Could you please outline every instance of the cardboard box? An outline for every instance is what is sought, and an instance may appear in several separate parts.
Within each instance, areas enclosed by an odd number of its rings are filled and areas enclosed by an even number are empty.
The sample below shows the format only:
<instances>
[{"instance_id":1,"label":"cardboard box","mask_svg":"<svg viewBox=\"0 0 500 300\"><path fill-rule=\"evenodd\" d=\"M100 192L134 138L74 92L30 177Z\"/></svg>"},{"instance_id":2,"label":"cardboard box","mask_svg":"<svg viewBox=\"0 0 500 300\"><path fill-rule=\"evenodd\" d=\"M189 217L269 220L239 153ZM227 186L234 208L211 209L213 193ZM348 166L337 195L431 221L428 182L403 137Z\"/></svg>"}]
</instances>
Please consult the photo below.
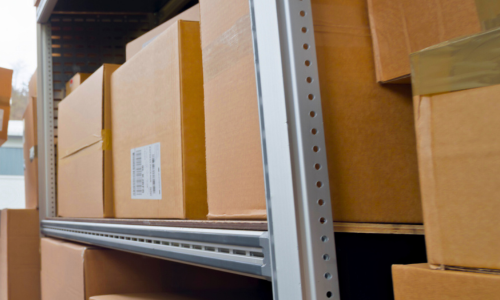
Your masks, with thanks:
<instances>
[{"instance_id":1,"label":"cardboard box","mask_svg":"<svg viewBox=\"0 0 500 300\"><path fill-rule=\"evenodd\" d=\"M8 69L0 68L0 146L7 141L8 135L8 125L10 117L10 102L12 87L12 79L13 71Z\"/></svg>"},{"instance_id":2,"label":"cardboard box","mask_svg":"<svg viewBox=\"0 0 500 300\"><path fill-rule=\"evenodd\" d=\"M112 106L113 152L115 206L116 218L156 218L205 219L207 213L206 192L205 153L202 64L199 31L199 22L179 20L161 34L150 44L113 74L112 79Z\"/></svg>"},{"instance_id":3,"label":"cardboard box","mask_svg":"<svg viewBox=\"0 0 500 300\"><path fill-rule=\"evenodd\" d=\"M468 300L472 299L491 300L498 299L500 292L500 275L482 274L468 272L446 271L441 271L431 270L427 264L417 264L415 265L396 265L392 266L394 287L395 300Z\"/></svg>"},{"instance_id":4,"label":"cardboard box","mask_svg":"<svg viewBox=\"0 0 500 300\"><path fill-rule=\"evenodd\" d=\"M147 257L112 250L108 250L46 238L42 238L41 246L42 268L41 274L42 300L85 300L97 295L120 293L146 293L167 291L173 287L169 284L173 279L173 273L162 271L168 267L168 262Z\"/></svg>"},{"instance_id":5,"label":"cardboard box","mask_svg":"<svg viewBox=\"0 0 500 300\"><path fill-rule=\"evenodd\" d=\"M59 104L58 169L58 215L62 217L114 217L111 149L111 93L110 89L111 81L111 75L120 65L105 64L99 69L79 88Z\"/></svg>"},{"instance_id":6,"label":"cardboard box","mask_svg":"<svg viewBox=\"0 0 500 300\"><path fill-rule=\"evenodd\" d=\"M410 76L410 67L409 54L445 41L491 29L500 26L500 2L493 0L407 0L403 1L383 0L368 0L371 26L377 75L377 82L389 82Z\"/></svg>"},{"instance_id":7,"label":"cardboard box","mask_svg":"<svg viewBox=\"0 0 500 300\"><path fill-rule=\"evenodd\" d=\"M40 300L40 255L39 250L40 244L38 211L35 209L3 209L0 214L0 300Z\"/></svg>"},{"instance_id":8,"label":"cardboard box","mask_svg":"<svg viewBox=\"0 0 500 300\"><path fill-rule=\"evenodd\" d=\"M141 50L154 40L158 36L173 24L179 20L192 21L200 21L200 13L199 4L197 4L192 7L172 18L160 25L139 37L126 45L126 60L129 60Z\"/></svg>"},{"instance_id":9,"label":"cardboard box","mask_svg":"<svg viewBox=\"0 0 500 300\"><path fill-rule=\"evenodd\" d=\"M322 103L331 196L335 221L351 222L422 223L422 219L414 128L411 89L410 85L382 86L376 84L366 1L314 0L312 5ZM245 218L249 219L266 218L266 212L259 122L248 3L243 2L209 1L200 1L205 90L208 200L210 218L219 219Z\"/></svg>"},{"instance_id":10,"label":"cardboard box","mask_svg":"<svg viewBox=\"0 0 500 300\"><path fill-rule=\"evenodd\" d=\"M497 67L500 63L500 59L496 53L500 45L500 28L485 33L449 42L412 54L413 83L416 95L414 101L418 148L420 178L425 225L427 250L429 263L434 265L483 269L500 269L500 240L496 238L500 233L500 221L497 213L500 209L499 199L500 195L500 138L497 133L500 123L498 116L500 101L498 97L500 90L500 72Z\"/></svg>"},{"instance_id":11,"label":"cardboard box","mask_svg":"<svg viewBox=\"0 0 500 300\"><path fill-rule=\"evenodd\" d=\"M41 276L42 294L42 300L86 300L92 297L102 295L145 293L164 293L178 291L190 291L194 292L210 290L216 291L224 288L231 287L235 290L250 291L259 288L262 284L262 280L169 261L112 250L83 245L47 238L42 238L41 246L42 266Z\"/></svg>"},{"instance_id":12,"label":"cardboard box","mask_svg":"<svg viewBox=\"0 0 500 300\"><path fill-rule=\"evenodd\" d=\"M25 193L25 201L27 209L38 209L38 160L37 137L37 113L36 115L37 107L36 98L30 97L24 115L24 142L23 146L24 158L24 171Z\"/></svg>"},{"instance_id":13,"label":"cardboard box","mask_svg":"<svg viewBox=\"0 0 500 300\"><path fill-rule=\"evenodd\" d=\"M189 291L179 292L147 294L133 294L111 295L107 295L91 297L90 300L226 300L232 300L236 299L241 300L272 300L272 292L270 291L266 292L253 290L237 290L239 291L229 290L232 288L227 286L222 289L216 290L207 290L196 292Z\"/></svg>"},{"instance_id":14,"label":"cardboard box","mask_svg":"<svg viewBox=\"0 0 500 300\"><path fill-rule=\"evenodd\" d=\"M74 91L88 78L93 74L89 73L76 73L66 84L66 97L68 96Z\"/></svg>"}]
</instances>

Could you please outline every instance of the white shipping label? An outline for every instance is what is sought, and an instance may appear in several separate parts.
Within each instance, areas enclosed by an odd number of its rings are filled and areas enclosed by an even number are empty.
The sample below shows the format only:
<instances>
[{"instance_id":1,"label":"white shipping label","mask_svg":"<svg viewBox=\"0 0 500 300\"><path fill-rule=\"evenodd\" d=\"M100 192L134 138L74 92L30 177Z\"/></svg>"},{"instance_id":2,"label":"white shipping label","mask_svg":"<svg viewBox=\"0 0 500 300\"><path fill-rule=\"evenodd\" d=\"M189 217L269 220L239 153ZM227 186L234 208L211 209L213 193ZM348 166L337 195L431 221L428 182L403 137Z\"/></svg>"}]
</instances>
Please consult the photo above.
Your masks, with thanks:
<instances>
[{"instance_id":1,"label":"white shipping label","mask_svg":"<svg viewBox=\"0 0 500 300\"><path fill-rule=\"evenodd\" d=\"M3 129L3 124L4 110L2 109L0 109L0 131L4 130Z\"/></svg>"},{"instance_id":2,"label":"white shipping label","mask_svg":"<svg viewBox=\"0 0 500 300\"><path fill-rule=\"evenodd\" d=\"M131 149L131 191L132 199L140 199L161 200L162 198L161 183L161 166L160 143L153 144L138 148Z\"/></svg>"}]
</instances>

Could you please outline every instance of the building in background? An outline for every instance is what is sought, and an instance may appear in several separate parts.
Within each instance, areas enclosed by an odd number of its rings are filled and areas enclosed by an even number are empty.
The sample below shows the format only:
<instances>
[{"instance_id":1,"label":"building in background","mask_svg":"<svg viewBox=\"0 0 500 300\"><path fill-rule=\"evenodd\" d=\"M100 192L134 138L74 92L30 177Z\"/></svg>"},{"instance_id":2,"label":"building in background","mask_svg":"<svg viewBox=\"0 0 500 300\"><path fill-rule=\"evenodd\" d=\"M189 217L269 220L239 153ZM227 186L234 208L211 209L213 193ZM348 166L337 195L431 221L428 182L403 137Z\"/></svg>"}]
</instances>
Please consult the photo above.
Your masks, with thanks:
<instances>
[{"instance_id":1,"label":"building in background","mask_svg":"<svg viewBox=\"0 0 500 300\"><path fill-rule=\"evenodd\" d=\"M9 120L8 135L8 140L0 148L0 209L7 208L24 208L25 206L24 168L23 151L24 122L17 120Z\"/></svg>"}]
</instances>

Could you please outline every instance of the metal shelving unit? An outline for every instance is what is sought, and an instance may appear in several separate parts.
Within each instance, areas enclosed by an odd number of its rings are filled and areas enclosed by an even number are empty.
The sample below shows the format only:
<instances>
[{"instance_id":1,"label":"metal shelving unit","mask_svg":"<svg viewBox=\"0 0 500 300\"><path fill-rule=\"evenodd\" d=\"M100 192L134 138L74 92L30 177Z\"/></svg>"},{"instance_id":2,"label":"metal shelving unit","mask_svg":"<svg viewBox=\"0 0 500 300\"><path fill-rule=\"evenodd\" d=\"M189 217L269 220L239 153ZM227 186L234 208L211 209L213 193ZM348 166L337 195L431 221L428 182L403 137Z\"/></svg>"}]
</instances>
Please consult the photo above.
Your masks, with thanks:
<instances>
[{"instance_id":1,"label":"metal shelving unit","mask_svg":"<svg viewBox=\"0 0 500 300\"><path fill-rule=\"evenodd\" d=\"M37 11L38 29L38 76L39 80L38 95L39 190L41 229L45 235L207 267L270 280L273 284L274 299L298 300L303 299L340 299L326 157L325 147L313 25L310 0L248 0L251 14L258 98L256 103L259 107L268 217L268 230L215 229L160 226L67 220L56 218L56 156L54 144L57 133L57 104L62 98L62 86L73 73L94 71L104 62L120 62L126 41L133 39L133 32L148 29L194 1L176 0L124 1L120 4L121 12L112 12L111 1L42 0ZM94 43L99 49L89 49L84 43ZM107 42L111 36L106 31L121 33ZM95 58L78 61L82 56ZM93 10L82 10L86 5Z\"/></svg>"}]
</instances>

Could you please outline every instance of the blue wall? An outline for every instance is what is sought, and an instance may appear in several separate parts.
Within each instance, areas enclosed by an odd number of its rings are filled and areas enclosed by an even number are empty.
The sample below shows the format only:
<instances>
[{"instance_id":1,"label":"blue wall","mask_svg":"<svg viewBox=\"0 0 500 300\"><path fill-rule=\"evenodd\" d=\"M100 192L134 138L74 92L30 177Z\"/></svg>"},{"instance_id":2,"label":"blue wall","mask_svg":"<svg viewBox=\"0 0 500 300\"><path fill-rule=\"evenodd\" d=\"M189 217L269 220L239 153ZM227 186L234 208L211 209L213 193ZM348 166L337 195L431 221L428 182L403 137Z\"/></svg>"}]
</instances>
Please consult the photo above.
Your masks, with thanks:
<instances>
[{"instance_id":1,"label":"blue wall","mask_svg":"<svg viewBox=\"0 0 500 300\"><path fill-rule=\"evenodd\" d=\"M23 148L8 148L0 147L0 175L19 175L24 176L24 167Z\"/></svg>"}]
</instances>

